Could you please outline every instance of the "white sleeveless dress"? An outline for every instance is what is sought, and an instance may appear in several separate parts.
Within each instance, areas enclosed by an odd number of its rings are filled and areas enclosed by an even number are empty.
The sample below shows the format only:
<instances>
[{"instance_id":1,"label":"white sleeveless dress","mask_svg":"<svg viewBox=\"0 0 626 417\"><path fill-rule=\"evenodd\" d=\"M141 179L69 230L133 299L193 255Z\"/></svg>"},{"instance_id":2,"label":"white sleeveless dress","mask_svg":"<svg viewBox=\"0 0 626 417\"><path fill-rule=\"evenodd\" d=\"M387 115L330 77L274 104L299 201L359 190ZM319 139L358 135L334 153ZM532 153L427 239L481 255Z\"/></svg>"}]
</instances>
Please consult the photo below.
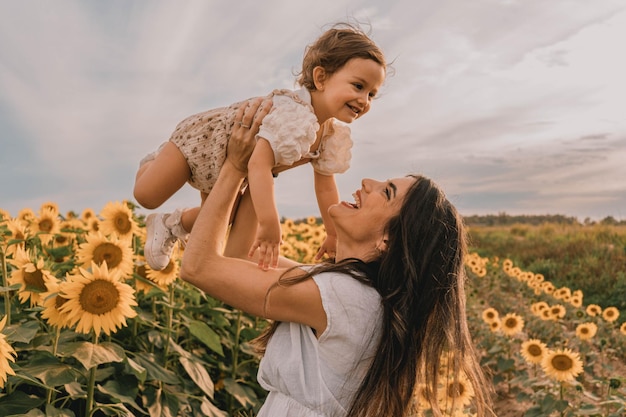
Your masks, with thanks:
<instances>
[{"instance_id":1,"label":"white sleeveless dress","mask_svg":"<svg viewBox=\"0 0 626 417\"><path fill-rule=\"evenodd\" d=\"M324 309L327 316L327 327L318 340L310 327L294 323L281 323L269 342L259 368L258 381L263 388L270 392L257 417L333 417L346 415L354 395L358 389L370 365L379 342L382 317L381 298L376 290L345 274L329 272L312 277L319 288Z\"/></svg>"}]
</instances>

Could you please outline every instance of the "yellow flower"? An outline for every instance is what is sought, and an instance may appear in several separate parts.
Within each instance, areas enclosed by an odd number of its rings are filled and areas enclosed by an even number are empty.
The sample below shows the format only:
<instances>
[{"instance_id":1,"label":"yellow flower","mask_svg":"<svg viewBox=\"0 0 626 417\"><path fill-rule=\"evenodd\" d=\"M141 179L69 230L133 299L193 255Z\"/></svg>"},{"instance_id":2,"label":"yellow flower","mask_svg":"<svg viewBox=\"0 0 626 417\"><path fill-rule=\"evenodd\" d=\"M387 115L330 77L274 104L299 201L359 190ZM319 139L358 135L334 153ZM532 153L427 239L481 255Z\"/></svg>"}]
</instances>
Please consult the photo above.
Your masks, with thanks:
<instances>
[{"instance_id":1,"label":"yellow flower","mask_svg":"<svg viewBox=\"0 0 626 417\"><path fill-rule=\"evenodd\" d=\"M550 295L554 293L555 289L555 285L548 281L544 281L541 285L543 292Z\"/></svg>"},{"instance_id":2,"label":"yellow flower","mask_svg":"<svg viewBox=\"0 0 626 417\"><path fill-rule=\"evenodd\" d=\"M501 321L501 329L504 334L508 336L512 336L522 331L524 325L524 321L522 317L514 313L507 313Z\"/></svg>"},{"instance_id":3,"label":"yellow flower","mask_svg":"<svg viewBox=\"0 0 626 417\"><path fill-rule=\"evenodd\" d=\"M490 323L494 321L499 319L499 314L497 310L493 308L489 308L485 309L482 314L482 318L486 323Z\"/></svg>"},{"instance_id":4,"label":"yellow flower","mask_svg":"<svg viewBox=\"0 0 626 417\"><path fill-rule=\"evenodd\" d=\"M540 302L533 303L531 306L531 312L535 315L539 316L543 310L547 309L550 307L549 306L546 302L542 301L538 301Z\"/></svg>"},{"instance_id":5,"label":"yellow flower","mask_svg":"<svg viewBox=\"0 0 626 417\"><path fill-rule=\"evenodd\" d=\"M587 314L592 317L598 316L602 314L602 309L599 305L593 304L591 304L587 306L586 311Z\"/></svg>"},{"instance_id":6,"label":"yellow flower","mask_svg":"<svg viewBox=\"0 0 626 417\"><path fill-rule=\"evenodd\" d=\"M110 235L115 234L123 240L131 240L135 234L137 234L139 227L133 218L133 214L130 208L125 204L118 202L108 202L100 213L103 220L100 224L100 231L105 235Z\"/></svg>"},{"instance_id":7,"label":"yellow flower","mask_svg":"<svg viewBox=\"0 0 626 417\"><path fill-rule=\"evenodd\" d=\"M557 299L559 299L568 302L571 297L571 289L567 287L561 287L553 292L552 296Z\"/></svg>"},{"instance_id":8,"label":"yellow flower","mask_svg":"<svg viewBox=\"0 0 626 417\"><path fill-rule=\"evenodd\" d=\"M588 340L594 337L597 331L597 325L594 323L582 323L577 326L576 331L576 336L582 340Z\"/></svg>"},{"instance_id":9,"label":"yellow flower","mask_svg":"<svg viewBox=\"0 0 626 417\"><path fill-rule=\"evenodd\" d=\"M313 216L309 216L306 221L308 225L310 225L312 226L317 224L317 218Z\"/></svg>"},{"instance_id":10,"label":"yellow flower","mask_svg":"<svg viewBox=\"0 0 626 417\"><path fill-rule=\"evenodd\" d=\"M522 343L521 349L521 353L524 359L528 362L532 364L540 364L543 358L548 350L546 344L537 339L532 339L526 341Z\"/></svg>"},{"instance_id":11,"label":"yellow flower","mask_svg":"<svg viewBox=\"0 0 626 417\"><path fill-rule=\"evenodd\" d=\"M42 304L43 308L41 315L51 326L55 326L61 328L65 327L69 325L68 316L68 312L62 312L60 309L68 300L59 294L60 288L60 283L58 280L48 285L49 290L41 295L43 300Z\"/></svg>"},{"instance_id":12,"label":"yellow flower","mask_svg":"<svg viewBox=\"0 0 626 417\"><path fill-rule=\"evenodd\" d=\"M53 235L60 232L60 222L58 212L56 212L52 209L48 208L43 208L40 212L39 217L34 220L31 224L33 227L33 234L40 233L40 238L45 245L52 239Z\"/></svg>"},{"instance_id":13,"label":"yellow flower","mask_svg":"<svg viewBox=\"0 0 626 417\"><path fill-rule=\"evenodd\" d=\"M44 269L44 260L41 258L35 263L31 260L29 252L23 249L18 247L15 254L14 258L7 260L16 267L7 280L10 285L20 284L18 295L21 303L26 303L30 298L30 306L38 305L42 301L41 294L47 290L47 285L51 282L53 282L57 279L46 269Z\"/></svg>"},{"instance_id":14,"label":"yellow flower","mask_svg":"<svg viewBox=\"0 0 626 417\"><path fill-rule=\"evenodd\" d=\"M0 322L0 389L4 388L8 375L15 375L14 369L13 371L8 361L15 362L16 353L12 346L6 341L6 336L2 332L4 329L6 324L7 318L5 315Z\"/></svg>"},{"instance_id":15,"label":"yellow flower","mask_svg":"<svg viewBox=\"0 0 626 417\"><path fill-rule=\"evenodd\" d=\"M86 222L94 218L96 218L96 215L93 209L89 208L85 208L81 214L81 219Z\"/></svg>"},{"instance_id":16,"label":"yellow flower","mask_svg":"<svg viewBox=\"0 0 626 417\"><path fill-rule=\"evenodd\" d=\"M550 377L559 381L571 381L583 371L583 364L578 353L574 353L570 349L566 348L553 351L549 351L542 361L542 367L545 373Z\"/></svg>"},{"instance_id":17,"label":"yellow flower","mask_svg":"<svg viewBox=\"0 0 626 417\"><path fill-rule=\"evenodd\" d=\"M455 410L457 410L469 404L474 396L474 392L473 388L466 377L460 377L457 382L449 380L443 386L438 393L439 404L443 406L452 404Z\"/></svg>"},{"instance_id":18,"label":"yellow flower","mask_svg":"<svg viewBox=\"0 0 626 417\"><path fill-rule=\"evenodd\" d=\"M5 210L0 208L0 223L5 221L12 218L9 212Z\"/></svg>"},{"instance_id":19,"label":"yellow flower","mask_svg":"<svg viewBox=\"0 0 626 417\"><path fill-rule=\"evenodd\" d=\"M604 320L608 322L612 322L616 321L619 316L619 310L615 307L608 307L603 311L602 316Z\"/></svg>"},{"instance_id":20,"label":"yellow flower","mask_svg":"<svg viewBox=\"0 0 626 417\"><path fill-rule=\"evenodd\" d=\"M6 242L13 241L21 241L19 242L12 243L6 247L5 252L7 256L14 255L18 247L19 248L25 249L25 244L24 240L28 237L26 227L24 223L16 219L8 219L5 223L10 233L9 237L5 237Z\"/></svg>"},{"instance_id":21,"label":"yellow flower","mask_svg":"<svg viewBox=\"0 0 626 417\"><path fill-rule=\"evenodd\" d=\"M541 319L545 321L550 320L556 320L556 317L553 316L551 308L546 308L538 312L540 313L538 314Z\"/></svg>"},{"instance_id":22,"label":"yellow flower","mask_svg":"<svg viewBox=\"0 0 626 417\"><path fill-rule=\"evenodd\" d=\"M578 308L582 306L583 302L583 300L582 295L578 296L573 294L569 301L572 306Z\"/></svg>"},{"instance_id":23,"label":"yellow flower","mask_svg":"<svg viewBox=\"0 0 626 417\"><path fill-rule=\"evenodd\" d=\"M498 319L488 323L491 331L494 333L495 333L501 330L501 323L500 319Z\"/></svg>"},{"instance_id":24,"label":"yellow flower","mask_svg":"<svg viewBox=\"0 0 626 417\"><path fill-rule=\"evenodd\" d=\"M99 233L89 233L86 237L86 242L80 245L77 251L77 255L78 261L84 265L88 265L93 262L100 266L106 262L107 267L110 271L119 270L124 279L131 277L133 272L133 252L128 241L122 241L116 236L105 237Z\"/></svg>"},{"instance_id":25,"label":"yellow flower","mask_svg":"<svg viewBox=\"0 0 626 417\"><path fill-rule=\"evenodd\" d=\"M23 208L25 209L20 210L17 217L19 220L26 224L29 224L35 220L36 216L32 209L28 208Z\"/></svg>"},{"instance_id":26,"label":"yellow flower","mask_svg":"<svg viewBox=\"0 0 626 417\"><path fill-rule=\"evenodd\" d=\"M91 262L91 272L80 267L80 274L67 276L67 281L62 283L60 289L60 295L67 301L59 307L59 312L68 314L68 321L72 327L76 323L76 332L89 333L92 329L98 337L102 330L107 335L126 325L126 319L135 317L137 313L132 307L137 305L134 295L134 289L127 284L120 281L120 270L108 270L106 262L99 267L95 262Z\"/></svg>"},{"instance_id":27,"label":"yellow flower","mask_svg":"<svg viewBox=\"0 0 626 417\"><path fill-rule=\"evenodd\" d=\"M620 332L624 335L626 335L626 322L623 322L620 327Z\"/></svg>"},{"instance_id":28,"label":"yellow flower","mask_svg":"<svg viewBox=\"0 0 626 417\"><path fill-rule=\"evenodd\" d=\"M562 305L558 304L551 307L550 308L550 313L553 319L564 318L566 313L566 308Z\"/></svg>"},{"instance_id":29,"label":"yellow flower","mask_svg":"<svg viewBox=\"0 0 626 417\"><path fill-rule=\"evenodd\" d=\"M43 211L51 211L57 215L57 217L60 212L59 209L58 204L54 202L49 201L44 203L40 206L40 212Z\"/></svg>"},{"instance_id":30,"label":"yellow flower","mask_svg":"<svg viewBox=\"0 0 626 417\"><path fill-rule=\"evenodd\" d=\"M178 276L179 272L179 265L177 261L173 255L168 264L164 269L159 271L151 269L150 267L146 265L146 276L149 280L153 282L163 289L165 288L175 281Z\"/></svg>"}]
</instances>

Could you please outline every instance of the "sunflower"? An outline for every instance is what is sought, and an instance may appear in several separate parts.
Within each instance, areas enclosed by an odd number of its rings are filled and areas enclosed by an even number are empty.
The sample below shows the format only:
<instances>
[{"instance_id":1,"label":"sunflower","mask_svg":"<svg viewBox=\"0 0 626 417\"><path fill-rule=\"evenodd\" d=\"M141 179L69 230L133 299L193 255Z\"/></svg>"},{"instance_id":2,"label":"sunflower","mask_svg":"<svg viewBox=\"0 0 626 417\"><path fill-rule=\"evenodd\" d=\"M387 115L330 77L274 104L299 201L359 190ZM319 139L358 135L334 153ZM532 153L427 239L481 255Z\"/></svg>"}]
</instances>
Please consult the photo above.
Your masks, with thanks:
<instances>
[{"instance_id":1,"label":"sunflower","mask_svg":"<svg viewBox=\"0 0 626 417\"><path fill-rule=\"evenodd\" d=\"M41 315L50 325L62 328L69 325L68 316L68 312L62 312L60 309L68 300L59 294L60 288L60 281L58 281L53 282L48 285L48 291L41 294L43 300L42 304L43 308Z\"/></svg>"},{"instance_id":2,"label":"sunflower","mask_svg":"<svg viewBox=\"0 0 626 417\"><path fill-rule=\"evenodd\" d=\"M52 209L48 208L40 209L40 214L31 224L33 228L33 234L38 234L43 244L49 244L55 234L60 232L60 225L59 214Z\"/></svg>"},{"instance_id":3,"label":"sunflower","mask_svg":"<svg viewBox=\"0 0 626 417\"><path fill-rule=\"evenodd\" d=\"M620 327L620 332L624 335L626 335L626 322L623 322Z\"/></svg>"},{"instance_id":4,"label":"sunflower","mask_svg":"<svg viewBox=\"0 0 626 417\"><path fill-rule=\"evenodd\" d=\"M513 267L513 263L512 260L508 259L505 259L502 264L503 269L505 272Z\"/></svg>"},{"instance_id":5,"label":"sunflower","mask_svg":"<svg viewBox=\"0 0 626 417\"><path fill-rule=\"evenodd\" d=\"M588 340L594 337L597 331L597 325L594 323L582 323L577 326L576 331L576 336L582 340Z\"/></svg>"},{"instance_id":6,"label":"sunflower","mask_svg":"<svg viewBox=\"0 0 626 417\"><path fill-rule=\"evenodd\" d=\"M492 332L495 333L501 330L501 323L500 318L489 323L489 327Z\"/></svg>"},{"instance_id":7,"label":"sunflower","mask_svg":"<svg viewBox=\"0 0 626 417\"><path fill-rule=\"evenodd\" d=\"M40 207L40 211L49 210L53 212L57 215L60 213L59 208L57 203L50 201L46 202L44 202Z\"/></svg>"},{"instance_id":8,"label":"sunflower","mask_svg":"<svg viewBox=\"0 0 626 417\"><path fill-rule=\"evenodd\" d=\"M89 233L86 237L86 242L81 244L77 251L78 262L84 265L88 265L93 262L99 265L106 263L107 267L110 271L119 270L124 279L132 276L133 270L133 251L128 242L122 241L116 236L105 237L100 233Z\"/></svg>"},{"instance_id":9,"label":"sunflower","mask_svg":"<svg viewBox=\"0 0 626 417\"><path fill-rule=\"evenodd\" d=\"M17 355L15 351L11 345L6 341L6 336L2 332L4 329L6 324L7 318L5 315L0 322L0 389L4 388L5 384L7 380L7 375L15 375L14 370L10 367L9 361L14 362Z\"/></svg>"},{"instance_id":10,"label":"sunflower","mask_svg":"<svg viewBox=\"0 0 626 417\"><path fill-rule=\"evenodd\" d=\"M83 210L81 214L81 219L86 222L94 218L96 218L96 215L93 209L89 208L87 208Z\"/></svg>"},{"instance_id":11,"label":"sunflower","mask_svg":"<svg viewBox=\"0 0 626 417\"><path fill-rule=\"evenodd\" d=\"M578 296L573 294L569 301L572 306L576 308L578 308L582 307L583 301L582 295Z\"/></svg>"},{"instance_id":12,"label":"sunflower","mask_svg":"<svg viewBox=\"0 0 626 417\"><path fill-rule=\"evenodd\" d=\"M555 290L552 295L554 298L568 302L571 297L571 289L567 287L562 287L560 288Z\"/></svg>"},{"instance_id":13,"label":"sunflower","mask_svg":"<svg viewBox=\"0 0 626 417\"><path fill-rule=\"evenodd\" d=\"M522 317L514 313L507 313L501 321L501 329L504 334L508 336L512 336L522 331L524 325L524 321Z\"/></svg>"},{"instance_id":14,"label":"sunflower","mask_svg":"<svg viewBox=\"0 0 626 417\"><path fill-rule=\"evenodd\" d=\"M6 247L5 252L7 256L15 254L17 248L25 248L25 241L28 236L26 227L23 222L16 219L8 219L5 223L10 234L7 239L7 243L10 241L17 241L10 244Z\"/></svg>"},{"instance_id":15,"label":"sunflower","mask_svg":"<svg viewBox=\"0 0 626 417\"><path fill-rule=\"evenodd\" d=\"M317 218L313 216L309 216L308 218L307 216L306 222L307 224L312 226L317 224Z\"/></svg>"},{"instance_id":16,"label":"sunflower","mask_svg":"<svg viewBox=\"0 0 626 417\"><path fill-rule=\"evenodd\" d=\"M33 210L29 208L25 208L21 210L20 210L17 217L18 219L26 224L30 224L32 222L36 219L36 216Z\"/></svg>"},{"instance_id":17,"label":"sunflower","mask_svg":"<svg viewBox=\"0 0 626 417\"><path fill-rule=\"evenodd\" d=\"M100 229L101 220L96 217L93 217L88 220L85 221L87 231L89 232L98 233Z\"/></svg>"},{"instance_id":18,"label":"sunflower","mask_svg":"<svg viewBox=\"0 0 626 417\"><path fill-rule=\"evenodd\" d=\"M153 282L163 289L165 288L175 281L178 276L179 272L179 265L177 261L173 255L168 264L164 269L159 271L151 269L149 266L146 266L146 276L149 280Z\"/></svg>"},{"instance_id":19,"label":"sunflower","mask_svg":"<svg viewBox=\"0 0 626 417\"><path fill-rule=\"evenodd\" d=\"M60 313L68 313L68 322L72 325L77 324L76 331L84 333L95 332L96 338L102 330L107 335L126 325L126 318L134 318L137 314L133 307L137 305L134 295L134 289L127 284L120 281L120 270L108 270L106 262L99 266L95 262L91 262L91 272L79 267L80 274L67 276L68 280L62 283L60 289L60 294L66 301L59 308Z\"/></svg>"},{"instance_id":20,"label":"sunflower","mask_svg":"<svg viewBox=\"0 0 626 417\"><path fill-rule=\"evenodd\" d=\"M456 381L450 380L445 383L438 393L439 398L439 402L442 406L450 404L457 410L469 404L474 396L474 392L473 388L466 377L461 377Z\"/></svg>"},{"instance_id":21,"label":"sunflower","mask_svg":"<svg viewBox=\"0 0 626 417\"><path fill-rule=\"evenodd\" d=\"M499 320L499 314L497 310L491 307L486 309L482 312L482 318L484 322L489 323L490 323L496 320Z\"/></svg>"},{"instance_id":22,"label":"sunflower","mask_svg":"<svg viewBox=\"0 0 626 417\"><path fill-rule=\"evenodd\" d=\"M550 309L549 309L551 317L555 320L560 318L564 318L566 313L566 310L564 306L560 304L558 304L550 307Z\"/></svg>"},{"instance_id":23,"label":"sunflower","mask_svg":"<svg viewBox=\"0 0 626 417\"><path fill-rule=\"evenodd\" d=\"M549 305L544 301L538 301L540 302L533 303L531 306L531 312L535 315L540 315L543 310L549 308Z\"/></svg>"},{"instance_id":24,"label":"sunflower","mask_svg":"<svg viewBox=\"0 0 626 417\"><path fill-rule=\"evenodd\" d=\"M133 218L133 214L131 210L126 204L118 202L110 202L105 205L99 216L103 219L100 225L100 231L105 235L111 235L115 234L123 240L131 240L135 234L137 234L139 227Z\"/></svg>"},{"instance_id":25,"label":"sunflower","mask_svg":"<svg viewBox=\"0 0 626 417\"><path fill-rule=\"evenodd\" d=\"M546 344L537 339L532 339L526 341L522 343L521 348L521 354L524 359L529 363L534 364L540 364L542 361L548 350Z\"/></svg>"},{"instance_id":26,"label":"sunflower","mask_svg":"<svg viewBox=\"0 0 626 417\"><path fill-rule=\"evenodd\" d=\"M544 371L548 376L559 381L571 381L583 371L583 364L578 353L574 353L570 349L566 348L553 351L549 351L543 359L541 364Z\"/></svg>"},{"instance_id":27,"label":"sunflower","mask_svg":"<svg viewBox=\"0 0 626 417\"><path fill-rule=\"evenodd\" d=\"M589 316L594 317L598 316L602 314L602 309L599 305L593 304L587 305L586 312Z\"/></svg>"},{"instance_id":28,"label":"sunflower","mask_svg":"<svg viewBox=\"0 0 626 417\"><path fill-rule=\"evenodd\" d=\"M541 283L541 287L544 293L548 294L549 295L553 294L555 290L555 287L553 283L549 281L545 281Z\"/></svg>"},{"instance_id":29,"label":"sunflower","mask_svg":"<svg viewBox=\"0 0 626 417\"><path fill-rule=\"evenodd\" d=\"M0 222L7 221L5 220L11 219L11 216L9 212L5 210L0 208Z\"/></svg>"},{"instance_id":30,"label":"sunflower","mask_svg":"<svg viewBox=\"0 0 626 417\"><path fill-rule=\"evenodd\" d=\"M619 310L615 307L608 307L603 311L602 316L604 320L608 322L612 322L616 321L619 316Z\"/></svg>"},{"instance_id":31,"label":"sunflower","mask_svg":"<svg viewBox=\"0 0 626 417\"><path fill-rule=\"evenodd\" d=\"M41 257L35 263L31 260L29 252L19 247L18 247L13 258L7 261L17 268L11 274L8 279L9 285L20 285L18 295L21 303L26 303L30 298L30 306L38 305L42 301L41 294L47 290L47 285L56 280L50 271L44 268L44 261Z\"/></svg>"}]
</instances>

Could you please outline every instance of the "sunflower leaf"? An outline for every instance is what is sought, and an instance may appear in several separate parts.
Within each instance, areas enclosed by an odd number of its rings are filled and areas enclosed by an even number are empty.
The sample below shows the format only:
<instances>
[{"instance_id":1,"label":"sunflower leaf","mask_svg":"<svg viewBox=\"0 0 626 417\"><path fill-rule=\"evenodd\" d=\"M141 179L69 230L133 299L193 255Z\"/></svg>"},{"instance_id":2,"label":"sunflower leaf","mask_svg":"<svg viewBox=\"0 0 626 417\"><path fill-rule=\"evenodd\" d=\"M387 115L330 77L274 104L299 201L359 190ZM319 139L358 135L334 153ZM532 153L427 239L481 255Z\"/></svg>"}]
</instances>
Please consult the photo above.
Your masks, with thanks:
<instances>
[{"instance_id":1,"label":"sunflower leaf","mask_svg":"<svg viewBox=\"0 0 626 417\"><path fill-rule=\"evenodd\" d=\"M206 369L201 362L192 360L188 358L180 356L179 359L180 362L186 371L199 388L210 398L213 399L214 395L214 384L209 374Z\"/></svg>"},{"instance_id":2,"label":"sunflower leaf","mask_svg":"<svg viewBox=\"0 0 626 417\"><path fill-rule=\"evenodd\" d=\"M94 344L90 342L77 342L65 344L61 353L64 356L71 356L78 360L86 369L90 369L95 366L105 363L117 362L121 362L126 358L124 351L119 345L112 343L108 343Z\"/></svg>"},{"instance_id":3,"label":"sunflower leaf","mask_svg":"<svg viewBox=\"0 0 626 417\"><path fill-rule=\"evenodd\" d=\"M198 339L213 351L221 356L225 356L224 355L219 335L212 329L203 322L196 320L192 320L188 325L189 330L193 336L194 336Z\"/></svg>"}]
</instances>

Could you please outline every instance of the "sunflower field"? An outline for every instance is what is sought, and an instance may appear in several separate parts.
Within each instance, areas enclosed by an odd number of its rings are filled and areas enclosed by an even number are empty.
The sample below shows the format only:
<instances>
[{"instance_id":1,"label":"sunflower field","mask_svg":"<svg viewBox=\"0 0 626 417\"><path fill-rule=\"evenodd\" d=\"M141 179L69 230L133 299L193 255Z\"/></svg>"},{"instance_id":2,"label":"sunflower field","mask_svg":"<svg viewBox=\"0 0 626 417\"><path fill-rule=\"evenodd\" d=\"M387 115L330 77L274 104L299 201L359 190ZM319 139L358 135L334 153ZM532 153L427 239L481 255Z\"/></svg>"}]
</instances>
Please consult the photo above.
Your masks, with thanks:
<instances>
[{"instance_id":1,"label":"sunflower field","mask_svg":"<svg viewBox=\"0 0 626 417\"><path fill-rule=\"evenodd\" d=\"M259 357L250 342L262 332L268 322L223 305L177 277L184 248L177 248L168 266L162 271L151 270L144 260L145 220L130 202L110 202L97 213L91 209L61 214L56 203L48 202L36 210L22 209L15 217L0 208L0 416L167 416L254 416L266 395L256 381ZM626 416L626 322L620 312L625 295L602 298L602 291L590 292L589 287L565 285L553 264L547 271L548 258L539 266L520 254L492 253L494 248L476 246L477 235L468 259L468 314L473 335L493 384L497 416ZM282 255L309 264L326 235L319 219L312 217L302 220L283 219ZM461 379L459 387L442 386L438 396L445 405L453 395L459 408L449 411L450 416L472 416L472 391ZM416 416L429 416L418 389L415 395ZM626 257L626 237L617 248Z\"/></svg>"}]
</instances>

